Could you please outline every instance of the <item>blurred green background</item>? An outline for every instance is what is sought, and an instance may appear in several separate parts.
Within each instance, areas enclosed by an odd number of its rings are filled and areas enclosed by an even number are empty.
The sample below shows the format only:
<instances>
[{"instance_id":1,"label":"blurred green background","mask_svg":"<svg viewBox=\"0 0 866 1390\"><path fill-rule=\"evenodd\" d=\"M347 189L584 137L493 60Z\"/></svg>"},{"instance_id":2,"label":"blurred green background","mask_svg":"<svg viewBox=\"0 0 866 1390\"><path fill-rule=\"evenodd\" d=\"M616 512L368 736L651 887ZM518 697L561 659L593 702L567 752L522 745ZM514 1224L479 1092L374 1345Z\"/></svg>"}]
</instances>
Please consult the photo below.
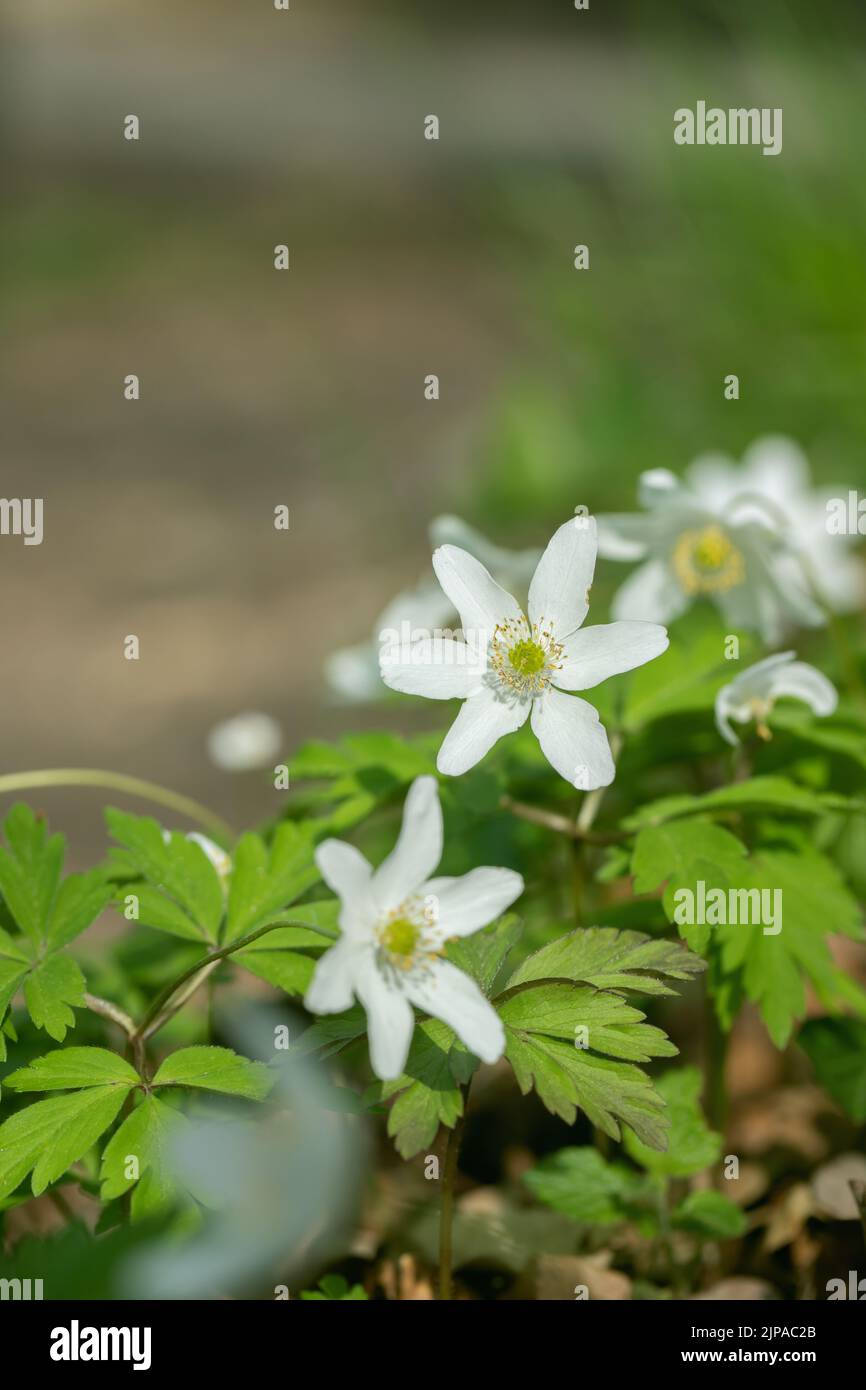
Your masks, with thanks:
<instances>
[{"instance_id":1,"label":"blurred green background","mask_svg":"<svg viewBox=\"0 0 866 1390\"><path fill-rule=\"evenodd\" d=\"M287 747L352 726L435 726L441 711L409 701L358 712L333 705L322 686L322 663L333 648L364 638L387 599L426 569L429 517L457 511L498 542L535 546L580 502L596 510L629 508L643 467L682 467L708 448L738 454L758 433L785 432L806 447L819 479L862 488L866 420L866 191L863 174L866 13L855 0L685 0L677 5L593 2L580 13L567 0L369 3L295 0L285 15L261 0L10 0L3 22L6 189L3 212L5 495L45 497L45 544L0 539L0 616L3 638L2 768L103 765L163 781L206 800L238 824L270 814L277 796L258 776L231 780L208 764L204 738L213 722L250 706L272 712L286 727ZM680 148L673 143L673 110L696 103L784 108L784 151L774 159L750 147ZM38 798L88 855L102 843L98 793L55 792ZM291 272L274 273L273 246L290 246ZM137 145L121 138L128 112L142 119ZM123 400L123 377L141 376L141 401ZM273 507L291 507L291 532L273 530ZM590 270L573 270L574 244L590 245ZM425 115L441 118L439 143L422 139ZM141 661L124 661L123 638L140 636ZM441 400L424 400L426 374L441 376ZM740 376L740 400L724 400L723 378ZM624 570L600 573L602 596Z\"/></svg>"}]
</instances>

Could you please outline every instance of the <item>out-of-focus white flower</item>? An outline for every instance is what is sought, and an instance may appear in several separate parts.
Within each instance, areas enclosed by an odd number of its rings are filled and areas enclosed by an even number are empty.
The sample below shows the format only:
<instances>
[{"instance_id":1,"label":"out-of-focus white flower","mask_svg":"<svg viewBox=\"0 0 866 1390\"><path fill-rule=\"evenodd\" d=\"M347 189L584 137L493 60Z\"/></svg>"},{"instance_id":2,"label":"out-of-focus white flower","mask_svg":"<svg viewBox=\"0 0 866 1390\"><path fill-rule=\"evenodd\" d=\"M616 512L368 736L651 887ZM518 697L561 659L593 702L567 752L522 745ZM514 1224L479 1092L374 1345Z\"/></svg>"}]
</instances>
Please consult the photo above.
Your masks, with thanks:
<instances>
[{"instance_id":1,"label":"out-of-focus white flower","mask_svg":"<svg viewBox=\"0 0 866 1390\"><path fill-rule=\"evenodd\" d=\"M371 640L333 652L325 664L325 676L330 689L343 700L354 703L371 702L382 698L383 688L379 672L380 647L391 640L392 634L404 631L431 632L447 627L457 620L454 606L436 581L425 577L412 589L398 594L378 617ZM458 517L445 515L435 518L428 529L432 547L448 543L459 545L480 560L505 587L525 587L540 557L540 550L511 551L496 546Z\"/></svg>"},{"instance_id":2,"label":"out-of-focus white flower","mask_svg":"<svg viewBox=\"0 0 866 1390\"><path fill-rule=\"evenodd\" d=\"M418 777L407 794L401 831L396 846L375 872L356 848L339 840L326 840L316 850L316 861L325 883L340 897L341 939L320 958L304 1002L315 1014L346 1011L356 995L366 1011L372 1068L382 1080L396 1079L404 1070L414 1027L413 1005L448 1024L470 1051L487 1063L498 1060L505 1048L503 1023L474 981L441 955L448 939L468 936L497 918L523 891L523 877L508 868L477 868L459 878L432 877L443 852L442 810L434 777Z\"/></svg>"},{"instance_id":3,"label":"out-of-focus white flower","mask_svg":"<svg viewBox=\"0 0 866 1390\"><path fill-rule=\"evenodd\" d=\"M223 771L238 772L260 769L270 765L282 748L283 734L280 725L269 715L259 712L245 712L218 724L209 733L207 743L209 755L213 763Z\"/></svg>"},{"instance_id":4,"label":"out-of-focus white flower","mask_svg":"<svg viewBox=\"0 0 866 1390\"><path fill-rule=\"evenodd\" d=\"M644 561L614 596L613 616L671 621L702 596L714 601L728 626L760 631L766 641L777 642L790 627L821 625L825 617L809 586L813 584L823 602L840 609L856 606L863 592L862 570L846 548L852 538L831 536L826 529L826 496L810 489L807 459L793 442L776 436L758 440L746 453L741 466L721 455L705 455L692 462L683 482L667 470L655 469L641 475L638 494L645 512L599 517L599 552L605 558Z\"/></svg>"},{"instance_id":5,"label":"out-of-focus white flower","mask_svg":"<svg viewBox=\"0 0 866 1390\"><path fill-rule=\"evenodd\" d=\"M504 734L518 730L528 718L547 759L560 775L583 790L610 784L615 772L607 736L594 706L566 692L590 689L612 676L641 665L661 654L669 644L665 627L642 621L625 621L581 630L588 608L597 550L596 525L593 517L582 516L566 522L554 534L538 564L529 586L527 618L516 599L498 584L484 566L464 550L447 544L434 553L433 563L439 582L459 613L464 640L425 637L410 645L384 649L381 658L382 679L395 690L436 699L460 698L465 702L440 749L436 765L443 774L458 775L476 764Z\"/></svg>"},{"instance_id":6,"label":"out-of-focus white flower","mask_svg":"<svg viewBox=\"0 0 866 1390\"><path fill-rule=\"evenodd\" d=\"M715 720L720 733L728 743L735 745L740 741L731 726L731 719L742 724L755 721L757 732L764 740L771 737L766 721L779 697L788 696L807 703L816 715L825 716L832 714L838 704L838 694L832 683L816 668L806 663L796 661L796 652L789 651L773 655L751 666L719 690L715 703Z\"/></svg>"}]
</instances>

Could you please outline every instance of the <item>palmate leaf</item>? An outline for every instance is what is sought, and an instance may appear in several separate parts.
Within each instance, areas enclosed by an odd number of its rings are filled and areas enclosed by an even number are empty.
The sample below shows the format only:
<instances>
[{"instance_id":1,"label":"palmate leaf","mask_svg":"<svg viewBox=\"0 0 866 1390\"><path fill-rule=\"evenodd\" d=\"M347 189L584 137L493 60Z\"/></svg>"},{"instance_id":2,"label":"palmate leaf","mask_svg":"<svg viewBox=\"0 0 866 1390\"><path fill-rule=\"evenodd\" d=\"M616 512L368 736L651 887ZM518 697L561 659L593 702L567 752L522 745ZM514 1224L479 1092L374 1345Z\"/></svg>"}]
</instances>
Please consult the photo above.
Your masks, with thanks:
<instances>
[{"instance_id":1,"label":"palmate leaf","mask_svg":"<svg viewBox=\"0 0 866 1390\"><path fill-rule=\"evenodd\" d=\"M731 833L707 820L697 818L641 829L635 841L631 864L635 894L653 893L664 883L663 906L669 921L675 921L676 894L685 887L694 893L697 882L702 881L708 890L721 889L726 892L743 877L746 846ZM694 951L705 952L709 943L712 929L707 923L693 922L678 925L680 933Z\"/></svg>"},{"instance_id":2,"label":"palmate leaf","mask_svg":"<svg viewBox=\"0 0 866 1390\"><path fill-rule=\"evenodd\" d=\"M676 1055L677 1049L661 1031L645 1023L645 1015L625 1001L622 992L673 993L662 977L687 980L704 968L704 963L676 944L651 940L638 933L596 928L575 930L535 952L510 976L507 989L494 1002L506 1027L506 1054L524 1094L534 1087L547 1108L573 1124L579 1107L599 1129L619 1140L623 1123L631 1128L651 1148L664 1149L667 1123L663 1101L644 1072L628 1062L648 1062L652 1057Z\"/></svg>"},{"instance_id":3,"label":"palmate leaf","mask_svg":"<svg viewBox=\"0 0 866 1390\"><path fill-rule=\"evenodd\" d=\"M151 1083L153 1087L176 1086L200 1088L262 1101L271 1089L273 1077L266 1065L243 1057L226 1048L210 1046L194 1046L181 1049L171 1054L163 1061Z\"/></svg>"},{"instance_id":4,"label":"palmate leaf","mask_svg":"<svg viewBox=\"0 0 866 1390\"><path fill-rule=\"evenodd\" d=\"M6 1077L6 1086L17 1092L65 1090L67 1094L35 1103L0 1125L0 1199L9 1195L33 1168L32 1191L36 1196L59 1177L94 1145L116 1118L129 1092L143 1085L136 1071L121 1056L97 1047L64 1048L41 1057ZM159 1210L174 1195L164 1158L171 1136L183 1125L183 1117L152 1092L174 1087L200 1089L261 1101L271 1089L272 1075L266 1066L221 1047L198 1046L181 1049L163 1060L145 1095L104 1149L102 1173L105 1200L118 1196L137 1180L124 1177L124 1159L131 1154L138 1159L140 1183L133 1201L133 1214L138 1218Z\"/></svg>"},{"instance_id":5,"label":"palmate leaf","mask_svg":"<svg viewBox=\"0 0 866 1390\"><path fill-rule=\"evenodd\" d=\"M177 1195L177 1187L171 1172L168 1159L170 1147L189 1124L182 1113L152 1095L147 1095L117 1129L103 1151L100 1173L102 1202L114 1200L134 1187L129 1214L133 1221L142 1220L157 1213L170 1205ZM130 1157L136 1160L138 1176L130 1176Z\"/></svg>"},{"instance_id":6,"label":"palmate leaf","mask_svg":"<svg viewBox=\"0 0 866 1390\"><path fill-rule=\"evenodd\" d=\"M32 1195L39 1195L92 1147L117 1116L130 1087L116 1084L88 1088L38 1102L15 1114L0 1126L0 1198L9 1195L32 1169Z\"/></svg>"},{"instance_id":7,"label":"palmate leaf","mask_svg":"<svg viewBox=\"0 0 866 1390\"><path fill-rule=\"evenodd\" d=\"M229 892L227 917L221 939L224 945L233 942L279 917L285 908L319 880L320 876L313 858L314 843L309 832L289 823L282 823L275 831L269 846L256 834L243 835L235 850Z\"/></svg>"},{"instance_id":8,"label":"palmate leaf","mask_svg":"<svg viewBox=\"0 0 866 1390\"><path fill-rule=\"evenodd\" d=\"M653 995L670 995L676 992L664 980L687 981L707 968L704 962L677 943L648 937L638 932L595 927L577 929L557 938L528 957L508 979L508 988L530 981L560 978L591 984L598 989L609 989Z\"/></svg>"},{"instance_id":9,"label":"palmate leaf","mask_svg":"<svg viewBox=\"0 0 866 1390\"><path fill-rule=\"evenodd\" d=\"M692 1176L714 1163L721 1153L722 1138L707 1127L700 1104L702 1079L697 1068L683 1067L665 1073L658 1081L658 1090L666 1105L670 1126L666 1150L658 1153L657 1146L641 1142L641 1136L626 1134L624 1144L628 1154L650 1174L668 1178Z\"/></svg>"},{"instance_id":10,"label":"palmate leaf","mask_svg":"<svg viewBox=\"0 0 866 1390\"><path fill-rule=\"evenodd\" d=\"M436 739L427 736L410 741L386 732L367 732L346 737L336 744L313 742L303 745L290 764L290 774L293 787L300 782L314 782L321 785L303 788L295 798L295 805L303 810L307 823L318 836L344 832L368 817L377 807L392 799L417 776L435 772Z\"/></svg>"},{"instance_id":11,"label":"palmate leaf","mask_svg":"<svg viewBox=\"0 0 866 1390\"><path fill-rule=\"evenodd\" d=\"M24 996L31 1019L36 1026L44 1029L54 1040L63 1042L67 1029L76 1026L72 1006L84 1006L85 980L79 966L70 956L55 954L36 964L24 980Z\"/></svg>"},{"instance_id":12,"label":"palmate leaf","mask_svg":"<svg viewBox=\"0 0 866 1390\"><path fill-rule=\"evenodd\" d=\"M540 1202L582 1224L607 1225L628 1220L628 1198L639 1194L646 1181L624 1163L607 1161L595 1147L566 1147L543 1159L523 1175L523 1181Z\"/></svg>"},{"instance_id":13,"label":"palmate leaf","mask_svg":"<svg viewBox=\"0 0 866 1390\"><path fill-rule=\"evenodd\" d=\"M22 803L13 807L3 824L8 848L0 848L0 884L7 920L13 922L22 934L18 937L0 928L0 1026L15 994L22 988L32 1021L59 1042L76 1022L72 1007L84 1005L85 982L79 966L61 950L82 933L108 904L111 889L101 870L61 877L65 850L64 836L49 835L46 823ZM0 1052L5 1053L5 1044L0 1044Z\"/></svg>"},{"instance_id":14,"label":"palmate leaf","mask_svg":"<svg viewBox=\"0 0 866 1390\"><path fill-rule=\"evenodd\" d=\"M118 1085L128 1088L139 1084L139 1078L133 1067L118 1054L103 1048L89 1046L58 1049L35 1059L26 1066L8 1075L5 1084L17 1092L60 1090L66 1090L105 1085Z\"/></svg>"},{"instance_id":15,"label":"palmate leaf","mask_svg":"<svg viewBox=\"0 0 866 1390\"><path fill-rule=\"evenodd\" d=\"M215 945L225 910L224 892L218 873L199 844L178 832L167 833L154 818L129 814L109 807L104 816L109 832L122 848L122 854L115 854L113 862L119 872L132 873L145 884L140 893L134 886L122 890L121 899L131 892L138 898L138 922Z\"/></svg>"},{"instance_id":16,"label":"palmate leaf","mask_svg":"<svg viewBox=\"0 0 866 1390\"><path fill-rule=\"evenodd\" d=\"M721 1240L734 1238L744 1234L748 1225L746 1216L736 1204L719 1192L705 1190L691 1193L675 1208L671 1218L672 1224L676 1229L703 1237Z\"/></svg>"}]
</instances>

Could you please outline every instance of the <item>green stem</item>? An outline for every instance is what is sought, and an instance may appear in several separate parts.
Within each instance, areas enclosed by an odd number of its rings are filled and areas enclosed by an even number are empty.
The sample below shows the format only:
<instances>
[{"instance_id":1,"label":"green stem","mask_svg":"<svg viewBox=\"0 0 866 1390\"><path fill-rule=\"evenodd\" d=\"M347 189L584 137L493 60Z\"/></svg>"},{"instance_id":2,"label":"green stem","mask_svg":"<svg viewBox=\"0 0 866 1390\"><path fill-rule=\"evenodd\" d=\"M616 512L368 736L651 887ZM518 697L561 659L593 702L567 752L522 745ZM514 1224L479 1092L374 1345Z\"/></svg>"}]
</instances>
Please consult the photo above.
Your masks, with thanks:
<instances>
[{"instance_id":1,"label":"green stem","mask_svg":"<svg viewBox=\"0 0 866 1390\"><path fill-rule=\"evenodd\" d=\"M97 787L145 799L168 808L208 829L220 839L231 843L235 837L231 827L217 815L193 799L156 784L128 775L95 769L50 769L0 775L0 794L22 790L62 787Z\"/></svg>"},{"instance_id":2,"label":"green stem","mask_svg":"<svg viewBox=\"0 0 866 1390\"><path fill-rule=\"evenodd\" d=\"M708 987L705 995L704 1016L705 1094L705 1107L709 1123L713 1129L724 1135L727 1118L727 1097L725 1081L725 1071L727 1056L727 1036L720 1026L711 994Z\"/></svg>"},{"instance_id":3,"label":"green stem","mask_svg":"<svg viewBox=\"0 0 866 1390\"><path fill-rule=\"evenodd\" d=\"M316 926L306 922L285 919L264 926L242 938L210 953L185 970L158 994L135 1031L132 1040L142 1042L154 1035L169 1019L177 1009L169 1011L166 1007L181 988L195 977L194 987L185 993L183 999L184 1003L198 987L211 973L219 961L241 950L264 935L277 929L289 926L303 927L333 941L338 935L324 927Z\"/></svg>"},{"instance_id":4,"label":"green stem","mask_svg":"<svg viewBox=\"0 0 866 1390\"><path fill-rule=\"evenodd\" d=\"M455 1190L459 1154L465 1123L469 1084L463 1090L463 1112L452 1129L448 1129L444 1160L443 1183L440 1216L439 1245L439 1299L445 1301L452 1300L453 1225Z\"/></svg>"}]
</instances>

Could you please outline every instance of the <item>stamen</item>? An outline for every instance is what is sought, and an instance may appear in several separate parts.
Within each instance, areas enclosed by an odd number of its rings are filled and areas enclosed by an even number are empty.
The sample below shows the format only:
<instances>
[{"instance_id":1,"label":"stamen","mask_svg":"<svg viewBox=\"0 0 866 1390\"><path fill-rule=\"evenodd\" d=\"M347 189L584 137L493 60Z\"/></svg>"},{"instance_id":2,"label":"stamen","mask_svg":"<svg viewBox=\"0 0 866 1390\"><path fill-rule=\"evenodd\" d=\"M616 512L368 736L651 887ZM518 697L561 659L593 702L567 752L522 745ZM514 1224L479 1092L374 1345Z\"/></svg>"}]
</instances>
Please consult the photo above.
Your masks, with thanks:
<instances>
[{"instance_id":1,"label":"stamen","mask_svg":"<svg viewBox=\"0 0 866 1390\"><path fill-rule=\"evenodd\" d=\"M517 619L510 619L496 625L490 647L490 659L493 672L500 685L508 693L522 699L536 697L549 685L554 672L562 667L563 646L555 641L551 623L545 623L544 617L530 625L524 615Z\"/></svg>"}]
</instances>

